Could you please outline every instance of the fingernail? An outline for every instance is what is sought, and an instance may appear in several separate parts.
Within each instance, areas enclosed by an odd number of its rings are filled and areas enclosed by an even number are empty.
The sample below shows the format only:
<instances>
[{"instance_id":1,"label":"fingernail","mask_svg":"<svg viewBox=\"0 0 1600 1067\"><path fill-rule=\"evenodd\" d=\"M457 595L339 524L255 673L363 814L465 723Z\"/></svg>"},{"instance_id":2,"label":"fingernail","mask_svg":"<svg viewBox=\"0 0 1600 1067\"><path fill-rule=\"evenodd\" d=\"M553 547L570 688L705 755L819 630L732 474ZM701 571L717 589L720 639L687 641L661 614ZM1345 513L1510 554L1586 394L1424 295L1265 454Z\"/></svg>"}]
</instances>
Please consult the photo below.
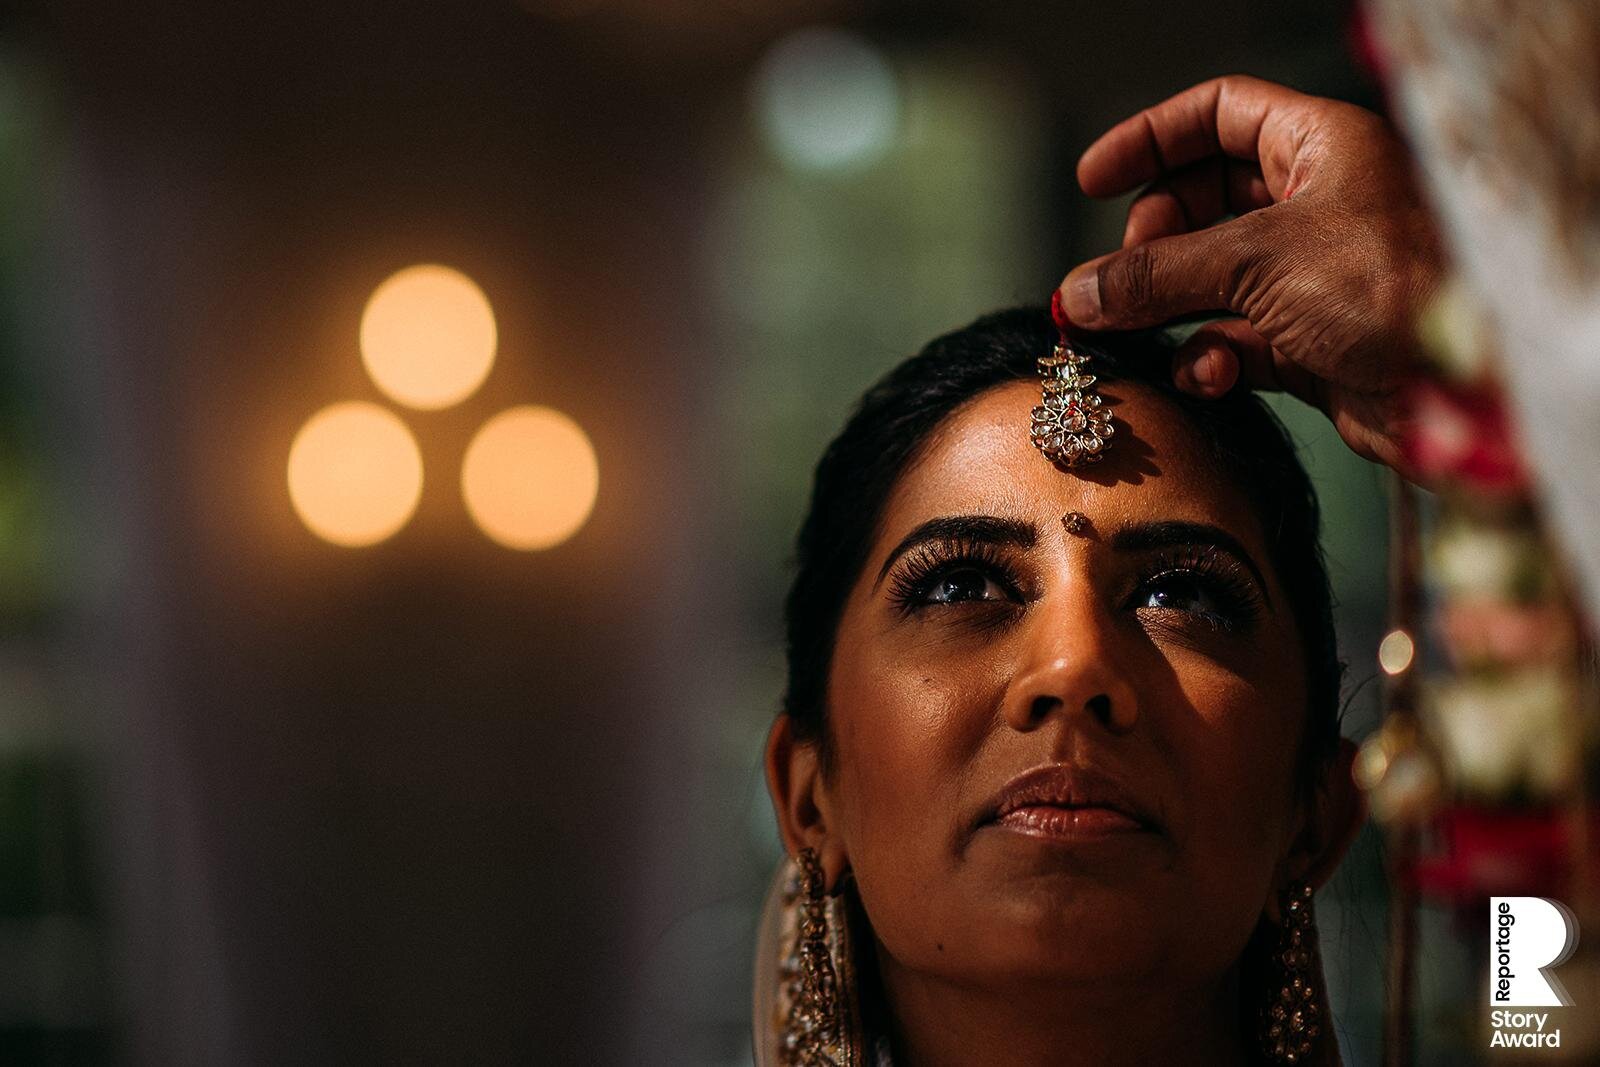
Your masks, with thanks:
<instances>
[{"instance_id":1,"label":"fingernail","mask_svg":"<svg viewBox=\"0 0 1600 1067\"><path fill-rule=\"evenodd\" d=\"M1098 272L1093 266L1080 268L1069 274L1061 289L1066 311L1073 323L1085 326L1097 323L1101 315L1101 309Z\"/></svg>"},{"instance_id":2,"label":"fingernail","mask_svg":"<svg viewBox=\"0 0 1600 1067\"><path fill-rule=\"evenodd\" d=\"M1208 351L1191 363L1190 372L1195 382L1203 389L1208 390L1217 385L1219 379L1216 354Z\"/></svg>"}]
</instances>

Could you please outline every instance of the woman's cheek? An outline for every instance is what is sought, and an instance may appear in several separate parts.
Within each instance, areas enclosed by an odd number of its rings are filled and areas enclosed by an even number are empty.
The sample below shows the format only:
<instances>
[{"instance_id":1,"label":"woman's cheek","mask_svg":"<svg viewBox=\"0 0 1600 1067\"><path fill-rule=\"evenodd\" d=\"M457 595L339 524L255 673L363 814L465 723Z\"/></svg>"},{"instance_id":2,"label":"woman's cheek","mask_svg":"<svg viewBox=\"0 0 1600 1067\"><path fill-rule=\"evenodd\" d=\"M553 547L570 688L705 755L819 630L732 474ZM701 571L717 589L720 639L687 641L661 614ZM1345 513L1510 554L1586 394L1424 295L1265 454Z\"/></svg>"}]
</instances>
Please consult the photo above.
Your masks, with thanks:
<instances>
[{"instance_id":1,"label":"woman's cheek","mask_svg":"<svg viewBox=\"0 0 1600 1067\"><path fill-rule=\"evenodd\" d=\"M935 867L948 843L948 830L934 814L957 810L956 791L992 717L981 712L981 695L974 691L971 663L956 670L951 663L908 657L894 663L891 656L837 677L832 712L835 717L842 829L851 851L875 860L886 853L904 869ZM927 869L924 876L937 876L937 870Z\"/></svg>"},{"instance_id":2,"label":"woman's cheek","mask_svg":"<svg viewBox=\"0 0 1600 1067\"><path fill-rule=\"evenodd\" d=\"M1283 759L1283 752L1293 750L1303 710L1284 703L1284 694L1294 689L1259 683L1213 665L1204 670L1195 669L1181 673L1182 704L1194 709L1189 728L1173 740L1174 758L1186 781L1184 793L1193 799L1196 810L1210 812L1204 823L1219 836L1253 850L1278 842L1284 820L1277 817L1290 798L1294 761Z\"/></svg>"},{"instance_id":3,"label":"woman's cheek","mask_svg":"<svg viewBox=\"0 0 1600 1067\"><path fill-rule=\"evenodd\" d=\"M853 793L859 797L860 805L885 816L902 812L926 812L926 804L950 776L952 737L961 730L960 698L947 680L935 674L914 670L880 672L874 694L855 702L841 718L848 719L847 733L840 738Z\"/></svg>"}]
</instances>

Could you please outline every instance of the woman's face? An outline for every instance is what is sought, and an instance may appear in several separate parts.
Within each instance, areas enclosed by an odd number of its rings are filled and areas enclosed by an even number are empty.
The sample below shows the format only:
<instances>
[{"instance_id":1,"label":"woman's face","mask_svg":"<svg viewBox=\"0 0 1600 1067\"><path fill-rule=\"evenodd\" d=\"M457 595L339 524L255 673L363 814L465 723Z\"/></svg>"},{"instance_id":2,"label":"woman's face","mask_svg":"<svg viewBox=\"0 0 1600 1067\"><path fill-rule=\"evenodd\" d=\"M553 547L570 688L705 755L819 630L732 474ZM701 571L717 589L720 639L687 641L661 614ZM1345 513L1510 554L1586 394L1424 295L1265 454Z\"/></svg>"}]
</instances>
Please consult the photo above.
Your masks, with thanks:
<instances>
[{"instance_id":1,"label":"woman's face","mask_svg":"<svg viewBox=\"0 0 1600 1067\"><path fill-rule=\"evenodd\" d=\"M1283 880L1300 821L1294 777L1305 714L1305 669L1295 624L1251 508L1177 409L1153 390L1125 382L1108 387L1121 431L1101 464L1066 473L1045 461L1026 439L1037 386L1018 381L989 390L946 419L902 476L889 500L869 560L850 593L838 633L827 695L835 761L814 783L818 829L853 874L876 936L893 966L966 979L1135 981L1159 969L1169 981L1225 974ZM1069 511L1087 516L1087 528L1075 536L1062 523Z\"/></svg>"}]
</instances>

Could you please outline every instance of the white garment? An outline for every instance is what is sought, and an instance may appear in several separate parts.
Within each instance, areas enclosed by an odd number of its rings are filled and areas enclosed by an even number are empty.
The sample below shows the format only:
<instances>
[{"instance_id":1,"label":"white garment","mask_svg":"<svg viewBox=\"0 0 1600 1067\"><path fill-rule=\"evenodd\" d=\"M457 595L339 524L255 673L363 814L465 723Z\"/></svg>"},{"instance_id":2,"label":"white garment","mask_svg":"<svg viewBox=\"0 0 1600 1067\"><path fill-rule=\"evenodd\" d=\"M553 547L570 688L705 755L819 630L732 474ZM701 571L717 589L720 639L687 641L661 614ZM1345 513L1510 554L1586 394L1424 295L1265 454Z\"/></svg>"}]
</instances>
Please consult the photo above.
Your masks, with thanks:
<instances>
[{"instance_id":1,"label":"white garment","mask_svg":"<svg viewBox=\"0 0 1600 1067\"><path fill-rule=\"evenodd\" d=\"M1550 181L1570 155L1600 148L1600 11L1590 4L1483 4L1465 0L1375 0L1378 27L1393 61L1393 89L1456 266L1497 328L1513 413L1553 528L1568 556L1588 615L1600 619L1600 216L1600 209L1578 222L1561 223ZM1557 101L1533 122L1523 122L1529 101ZM1494 32L1472 32L1473 19L1497 18ZM1575 263L1569 249L1582 248L1593 271Z\"/></svg>"}]
</instances>

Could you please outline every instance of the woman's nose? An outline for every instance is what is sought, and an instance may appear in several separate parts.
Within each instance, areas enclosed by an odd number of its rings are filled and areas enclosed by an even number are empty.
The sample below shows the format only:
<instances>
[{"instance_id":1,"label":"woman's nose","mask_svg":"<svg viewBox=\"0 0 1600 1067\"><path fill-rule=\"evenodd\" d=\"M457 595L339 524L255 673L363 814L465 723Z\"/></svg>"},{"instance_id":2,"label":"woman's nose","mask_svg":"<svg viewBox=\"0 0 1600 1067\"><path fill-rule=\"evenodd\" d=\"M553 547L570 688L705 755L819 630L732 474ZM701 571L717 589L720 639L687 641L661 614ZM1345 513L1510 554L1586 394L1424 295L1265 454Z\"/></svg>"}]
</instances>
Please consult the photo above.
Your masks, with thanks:
<instances>
[{"instance_id":1,"label":"woman's nose","mask_svg":"<svg viewBox=\"0 0 1600 1067\"><path fill-rule=\"evenodd\" d=\"M1132 730L1139 717L1137 691L1120 667L1113 619L1080 594L1069 603L1047 606L1040 600L1030 621L1023 656L1005 696L1003 713L1008 725L1019 731L1031 731L1060 714L1084 714L1115 734Z\"/></svg>"}]
</instances>

